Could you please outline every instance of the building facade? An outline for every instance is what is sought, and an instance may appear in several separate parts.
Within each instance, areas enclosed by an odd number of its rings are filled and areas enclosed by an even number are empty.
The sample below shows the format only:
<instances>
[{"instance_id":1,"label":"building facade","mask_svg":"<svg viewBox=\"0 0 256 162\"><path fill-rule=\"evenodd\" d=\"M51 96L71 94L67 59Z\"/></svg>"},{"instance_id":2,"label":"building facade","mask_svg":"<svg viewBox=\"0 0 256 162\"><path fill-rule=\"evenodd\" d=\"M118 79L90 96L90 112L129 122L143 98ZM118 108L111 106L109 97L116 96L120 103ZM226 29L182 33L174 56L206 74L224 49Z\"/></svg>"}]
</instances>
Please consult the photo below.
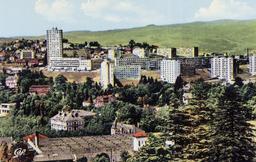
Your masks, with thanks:
<instances>
[{"instance_id":1,"label":"building facade","mask_svg":"<svg viewBox=\"0 0 256 162\"><path fill-rule=\"evenodd\" d=\"M176 48L158 48L157 51L157 55L163 56L167 58L172 58L176 57Z\"/></svg>"},{"instance_id":2,"label":"building facade","mask_svg":"<svg viewBox=\"0 0 256 162\"><path fill-rule=\"evenodd\" d=\"M159 70L160 68L160 63L162 59L163 58L144 58L132 57L129 57L125 58L119 58L115 59L115 65L118 66L130 66L128 65L135 66L141 66L141 69L154 70Z\"/></svg>"},{"instance_id":3,"label":"building facade","mask_svg":"<svg viewBox=\"0 0 256 162\"><path fill-rule=\"evenodd\" d=\"M116 49L112 48L110 49L108 49L108 53L107 58L111 60L114 60L116 56Z\"/></svg>"},{"instance_id":4,"label":"building facade","mask_svg":"<svg viewBox=\"0 0 256 162\"><path fill-rule=\"evenodd\" d=\"M160 75L162 81L165 81L169 83L175 83L177 78L177 77L181 75L181 64L179 60L164 60L161 62L161 66Z\"/></svg>"},{"instance_id":5,"label":"building facade","mask_svg":"<svg viewBox=\"0 0 256 162\"><path fill-rule=\"evenodd\" d=\"M198 57L199 55L199 48L198 47L195 47L191 48L179 48L175 49L177 50L177 55L183 56Z\"/></svg>"},{"instance_id":6,"label":"building facade","mask_svg":"<svg viewBox=\"0 0 256 162\"><path fill-rule=\"evenodd\" d=\"M114 63L108 60L104 60L101 64L100 73L100 80L101 86L104 88L102 89L106 89L108 86L110 84L114 86Z\"/></svg>"},{"instance_id":7,"label":"building facade","mask_svg":"<svg viewBox=\"0 0 256 162\"><path fill-rule=\"evenodd\" d=\"M252 75L256 75L256 55L253 55L249 57L249 73Z\"/></svg>"},{"instance_id":8,"label":"building facade","mask_svg":"<svg viewBox=\"0 0 256 162\"><path fill-rule=\"evenodd\" d=\"M92 70L92 62L93 61L80 58L52 58L51 61L51 66L48 67L48 70L51 71L71 71L69 72L76 71L88 71Z\"/></svg>"},{"instance_id":9,"label":"building facade","mask_svg":"<svg viewBox=\"0 0 256 162\"><path fill-rule=\"evenodd\" d=\"M7 87L11 89L13 89L17 88L18 84L18 76L14 75L16 76L8 76L5 81L6 88Z\"/></svg>"},{"instance_id":10,"label":"building facade","mask_svg":"<svg viewBox=\"0 0 256 162\"><path fill-rule=\"evenodd\" d=\"M47 30L46 38L47 42L47 55L48 65L52 64L50 60L53 58L60 58L62 57L63 49L63 42L62 44L63 36L63 31L56 28L52 28L51 30Z\"/></svg>"},{"instance_id":11,"label":"building facade","mask_svg":"<svg viewBox=\"0 0 256 162\"><path fill-rule=\"evenodd\" d=\"M16 103L1 103L0 106L0 117L6 116L9 115L12 110L16 107Z\"/></svg>"},{"instance_id":12,"label":"building facade","mask_svg":"<svg viewBox=\"0 0 256 162\"><path fill-rule=\"evenodd\" d=\"M235 61L233 57L215 57L211 59L211 78L217 78L221 80L225 80L225 81L230 83L233 79L234 81L235 73Z\"/></svg>"},{"instance_id":13,"label":"building facade","mask_svg":"<svg viewBox=\"0 0 256 162\"><path fill-rule=\"evenodd\" d=\"M96 115L95 113L82 110L73 110L69 112L67 111L62 111L57 114L50 119L51 129L53 130L62 131L60 130L69 131L75 131L84 129L85 119L91 118L95 116Z\"/></svg>"},{"instance_id":14,"label":"building facade","mask_svg":"<svg viewBox=\"0 0 256 162\"><path fill-rule=\"evenodd\" d=\"M131 66L132 65L128 66L130 65L126 66L116 66L115 69L114 74L117 79L122 80L126 80L133 79L137 80L141 78L141 66L137 65Z\"/></svg>"}]
</instances>

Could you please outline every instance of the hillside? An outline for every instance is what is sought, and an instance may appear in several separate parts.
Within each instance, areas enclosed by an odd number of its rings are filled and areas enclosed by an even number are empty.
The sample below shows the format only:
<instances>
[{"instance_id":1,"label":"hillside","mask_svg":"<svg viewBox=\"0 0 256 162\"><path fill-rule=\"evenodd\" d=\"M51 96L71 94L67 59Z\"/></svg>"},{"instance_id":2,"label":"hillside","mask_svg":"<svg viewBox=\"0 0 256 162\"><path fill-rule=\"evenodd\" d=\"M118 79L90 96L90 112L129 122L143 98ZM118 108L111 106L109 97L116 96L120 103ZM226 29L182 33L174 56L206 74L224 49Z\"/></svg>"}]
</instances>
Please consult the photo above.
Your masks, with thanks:
<instances>
[{"instance_id":1,"label":"hillside","mask_svg":"<svg viewBox=\"0 0 256 162\"><path fill-rule=\"evenodd\" d=\"M165 25L161 26L151 25L144 27L128 29L114 30L94 32L86 31L81 31L65 32L64 37L68 39L72 42L99 41L102 45L107 46L111 46L121 44L126 44L129 40L133 39L138 42L147 42L151 44L157 45L161 47L188 47L199 46L202 52L227 52L239 54L244 52L246 48L256 48L256 20L248 20L244 21L234 20L218 20L220 21L204 22L197 22L184 24L172 25Z\"/></svg>"}]
</instances>

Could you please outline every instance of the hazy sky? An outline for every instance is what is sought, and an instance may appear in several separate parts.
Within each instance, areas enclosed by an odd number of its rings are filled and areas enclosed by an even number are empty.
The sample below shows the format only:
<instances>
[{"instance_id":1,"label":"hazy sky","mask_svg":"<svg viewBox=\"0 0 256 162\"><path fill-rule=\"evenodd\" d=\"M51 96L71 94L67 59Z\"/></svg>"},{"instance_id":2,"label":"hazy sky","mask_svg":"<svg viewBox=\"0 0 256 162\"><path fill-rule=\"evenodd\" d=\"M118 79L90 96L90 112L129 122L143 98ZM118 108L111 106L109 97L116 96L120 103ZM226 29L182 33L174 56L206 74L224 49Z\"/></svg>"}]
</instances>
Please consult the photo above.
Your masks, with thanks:
<instances>
[{"instance_id":1,"label":"hazy sky","mask_svg":"<svg viewBox=\"0 0 256 162\"><path fill-rule=\"evenodd\" d=\"M0 37L35 35L40 35L44 34L46 29L56 26L63 29L64 31L81 30L103 30L121 28L125 28L142 26L150 24L170 24L197 21L205 21L221 19L251 19L256 18L256 0L0 0L0 17L1 21L0 26Z\"/></svg>"}]
</instances>

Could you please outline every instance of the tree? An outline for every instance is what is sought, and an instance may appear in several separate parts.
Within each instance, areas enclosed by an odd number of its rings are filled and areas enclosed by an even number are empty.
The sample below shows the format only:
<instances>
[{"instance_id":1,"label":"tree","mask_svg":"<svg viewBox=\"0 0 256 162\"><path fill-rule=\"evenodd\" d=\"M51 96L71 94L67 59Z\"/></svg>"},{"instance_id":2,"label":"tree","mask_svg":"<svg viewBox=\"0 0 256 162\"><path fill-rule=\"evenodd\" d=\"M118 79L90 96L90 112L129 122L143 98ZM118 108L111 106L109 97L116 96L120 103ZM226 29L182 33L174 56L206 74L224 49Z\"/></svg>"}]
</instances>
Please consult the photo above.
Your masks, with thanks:
<instances>
[{"instance_id":1,"label":"tree","mask_svg":"<svg viewBox=\"0 0 256 162\"><path fill-rule=\"evenodd\" d=\"M200 79L196 81L195 84L193 84L191 91L193 95L196 99L202 100L207 99L208 92L210 88L210 85L206 83L205 83L203 79Z\"/></svg>"},{"instance_id":2,"label":"tree","mask_svg":"<svg viewBox=\"0 0 256 162\"><path fill-rule=\"evenodd\" d=\"M224 97L220 98L219 104L216 105L216 111L214 114L212 125L211 127L213 132L210 140L211 142L209 153L210 156L208 157L207 161L213 162L214 161L224 162L228 161L237 162L248 162L253 161L255 154L255 144L253 140L254 135L253 134L251 125L247 122L246 117L246 113L247 113L246 109L242 104L240 95L235 87L230 86L225 89Z\"/></svg>"},{"instance_id":3,"label":"tree","mask_svg":"<svg viewBox=\"0 0 256 162\"><path fill-rule=\"evenodd\" d=\"M187 159L186 155L184 153L186 147L191 143L191 139L187 135L191 134L191 130L192 124L190 115L180 107L181 108L178 108L178 104L175 104L175 101L171 106L170 104L168 116L165 120L165 124L162 128L163 133L164 132L166 140L174 142L174 144L171 149L173 153L172 157L176 160L182 160Z\"/></svg>"},{"instance_id":4,"label":"tree","mask_svg":"<svg viewBox=\"0 0 256 162\"><path fill-rule=\"evenodd\" d=\"M242 78L238 77L237 78L236 76L234 85L236 85L240 87L242 87L244 85L243 82Z\"/></svg>"},{"instance_id":5,"label":"tree","mask_svg":"<svg viewBox=\"0 0 256 162\"><path fill-rule=\"evenodd\" d=\"M191 160L198 161L206 161L207 157L208 157L209 137L210 133L209 126L212 116L213 111L208 107L205 100L195 99L197 100L191 100L190 103L183 108L190 116L191 120L190 129L191 131L188 137L190 140L190 142L184 150L184 154L186 154L187 158Z\"/></svg>"},{"instance_id":6,"label":"tree","mask_svg":"<svg viewBox=\"0 0 256 162\"><path fill-rule=\"evenodd\" d=\"M159 120L156 116L155 110L151 108L144 110L142 114L142 116L140 122L140 129L141 127L144 131L149 132L154 132L156 131L156 127L157 127L159 123L158 120Z\"/></svg>"},{"instance_id":7,"label":"tree","mask_svg":"<svg viewBox=\"0 0 256 162\"><path fill-rule=\"evenodd\" d=\"M93 160L93 162L110 162L110 159L108 155L104 153L97 155L96 156Z\"/></svg>"},{"instance_id":8,"label":"tree","mask_svg":"<svg viewBox=\"0 0 256 162\"><path fill-rule=\"evenodd\" d=\"M120 108L117 112L117 120L120 122L124 122L128 124L132 124L137 125L137 124L140 120L142 112L142 109L134 105L130 104L125 104L124 106Z\"/></svg>"},{"instance_id":9,"label":"tree","mask_svg":"<svg viewBox=\"0 0 256 162\"><path fill-rule=\"evenodd\" d=\"M121 156L122 162L125 162L131 157L128 151L125 151L121 153Z\"/></svg>"},{"instance_id":10,"label":"tree","mask_svg":"<svg viewBox=\"0 0 256 162\"><path fill-rule=\"evenodd\" d=\"M130 40L129 42L129 46L132 50L135 46L136 42L134 40Z\"/></svg>"}]
</instances>

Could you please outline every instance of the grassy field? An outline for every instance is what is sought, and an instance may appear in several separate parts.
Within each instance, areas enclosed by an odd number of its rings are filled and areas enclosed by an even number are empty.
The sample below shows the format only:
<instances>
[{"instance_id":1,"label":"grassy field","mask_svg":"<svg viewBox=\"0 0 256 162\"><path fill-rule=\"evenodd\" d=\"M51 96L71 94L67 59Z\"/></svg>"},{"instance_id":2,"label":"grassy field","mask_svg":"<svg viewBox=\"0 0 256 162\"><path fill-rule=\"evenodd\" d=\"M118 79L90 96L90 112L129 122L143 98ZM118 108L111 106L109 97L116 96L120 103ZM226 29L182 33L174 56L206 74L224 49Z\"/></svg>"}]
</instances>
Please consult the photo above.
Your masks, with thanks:
<instances>
[{"instance_id":1,"label":"grassy field","mask_svg":"<svg viewBox=\"0 0 256 162\"><path fill-rule=\"evenodd\" d=\"M256 48L256 20L239 21L231 20L220 20L222 21L204 22L198 22L185 24L157 26L153 25L139 28L126 29L120 30L113 30L97 32L80 31L68 32L64 33L64 37L69 39L71 42L75 42L80 43L86 41L99 41L102 45L107 46L111 46L121 44L126 44L129 40L133 39L138 42L146 42L157 45L161 47L188 47L199 46L202 52L225 52L238 54L236 53L244 53L246 48Z\"/></svg>"},{"instance_id":2,"label":"grassy field","mask_svg":"<svg viewBox=\"0 0 256 162\"><path fill-rule=\"evenodd\" d=\"M168 25L157 26L155 25L151 25L143 27L127 29L112 30L92 32L88 31L77 31L65 32L63 36L71 42L76 43L80 43L92 41L98 41L104 46L113 46L121 44L125 45L132 39L138 42L147 42L151 44L157 45L161 47L188 47L199 46L201 54L205 52L219 52L235 54L241 54L245 53L245 49L248 48L256 49L256 20L218 20L220 21L204 22L197 22L184 24ZM46 36L36 36L34 37L24 37L30 39L44 39ZM7 38L0 38L0 43L10 40ZM17 37L18 39L23 38L21 37Z\"/></svg>"}]
</instances>

